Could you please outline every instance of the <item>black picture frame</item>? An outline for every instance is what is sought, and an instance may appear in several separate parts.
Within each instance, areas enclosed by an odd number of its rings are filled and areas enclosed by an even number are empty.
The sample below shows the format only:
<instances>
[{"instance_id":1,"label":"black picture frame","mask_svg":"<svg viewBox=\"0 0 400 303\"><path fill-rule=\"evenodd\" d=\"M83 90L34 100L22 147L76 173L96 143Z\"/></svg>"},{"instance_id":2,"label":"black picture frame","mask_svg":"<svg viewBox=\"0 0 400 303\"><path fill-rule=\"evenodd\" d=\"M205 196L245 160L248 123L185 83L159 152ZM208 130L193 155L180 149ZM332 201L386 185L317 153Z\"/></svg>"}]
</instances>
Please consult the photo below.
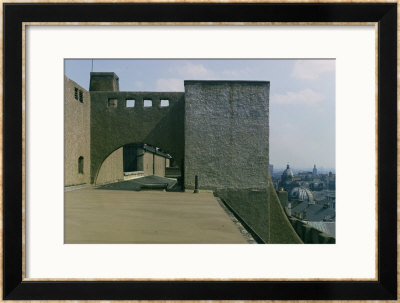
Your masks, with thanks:
<instances>
[{"instance_id":1,"label":"black picture frame","mask_svg":"<svg viewBox=\"0 0 400 303\"><path fill-rule=\"evenodd\" d=\"M3 193L3 299L10 300L158 300L232 300L308 300L312 299L391 300L397 299L397 95L397 3L135 3L73 3L3 3ZM22 281L22 175L24 171L22 165L22 36L23 22L325 22L355 22L359 23L370 22L378 23L378 209L378 281L373 281Z\"/></svg>"}]
</instances>

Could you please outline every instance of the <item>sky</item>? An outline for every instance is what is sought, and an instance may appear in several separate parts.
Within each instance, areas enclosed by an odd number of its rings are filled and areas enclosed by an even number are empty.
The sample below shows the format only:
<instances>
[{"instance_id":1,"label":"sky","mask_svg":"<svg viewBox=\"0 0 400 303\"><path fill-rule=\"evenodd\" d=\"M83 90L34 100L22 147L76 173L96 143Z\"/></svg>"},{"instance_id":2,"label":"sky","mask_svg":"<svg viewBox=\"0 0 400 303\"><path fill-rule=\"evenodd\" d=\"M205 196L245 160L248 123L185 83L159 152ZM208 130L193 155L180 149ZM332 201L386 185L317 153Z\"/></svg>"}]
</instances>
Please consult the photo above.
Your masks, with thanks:
<instances>
[{"instance_id":1,"label":"sky","mask_svg":"<svg viewBox=\"0 0 400 303\"><path fill-rule=\"evenodd\" d=\"M294 169L311 171L315 163L320 171L335 171L335 60L331 59L327 60L274 60L260 59L244 60L240 59L232 60L169 60L94 59L93 64L93 72L115 72L119 77L120 91L184 91L183 80L253 80L270 82L270 164L274 164L274 170L285 168L288 163ZM65 75L83 87L88 90L92 63L92 59L66 59L65 64Z\"/></svg>"}]
</instances>

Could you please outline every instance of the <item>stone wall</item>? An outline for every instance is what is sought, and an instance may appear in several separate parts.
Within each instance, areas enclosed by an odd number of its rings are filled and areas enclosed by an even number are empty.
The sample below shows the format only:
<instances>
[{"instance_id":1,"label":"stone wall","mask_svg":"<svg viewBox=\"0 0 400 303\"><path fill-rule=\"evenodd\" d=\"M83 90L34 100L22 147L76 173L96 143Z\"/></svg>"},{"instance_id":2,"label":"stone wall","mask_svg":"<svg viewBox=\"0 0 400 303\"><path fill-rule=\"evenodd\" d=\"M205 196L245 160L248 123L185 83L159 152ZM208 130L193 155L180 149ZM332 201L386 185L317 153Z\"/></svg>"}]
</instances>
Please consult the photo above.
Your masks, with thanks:
<instances>
[{"instance_id":1,"label":"stone wall","mask_svg":"<svg viewBox=\"0 0 400 303\"><path fill-rule=\"evenodd\" d=\"M97 178L100 167L102 163L111 152L127 144L137 143L139 144L144 143L158 147L175 158L177 164L182 168L184 151L184 93L158 92L145 92L91 91L91 168L91 181L93 182ZM144 100L152 100L152 107L144 107ZM161 100L169 100L169 106L161 106ZM134 106L128 107L128 100L134 100Z\"/></svg>"},{"instance_id":2,"label":"stone wall","mask_svg":"<svg viewBox=\"0 0 400 303\"><path fill-rule=\"evenodd\" d=\"M233 213L243 221L256 237L260 239L263 243L278 244L300 244L302 241L293 228L288 219L273 187L270 177L266 189L220 189L216 191L216 195L224 201Z\"/></svg>"},{"instance_id":3,"label":"stone wall","mask_svg":"<svg viewBox=\"0 0 400 303\"><path fill-rule=\"evenodd\" d=\"M67 186L90 183L90 95L86 90L76 83L64 76L64 163L64 185ZM78 161L81 156L83 159L83 173L79 172Z\"/></svg>"},{"instance_id":4,"label":"stone wall","mask_svg":"<svg viewBox=\"0 0 400 303\"><path fill-rule=\"evenodd\" d=\"M124 180L123 167L123 148L119 148L107 157L107 158L103 163L100 169L97 180L96 179L96 184L103 184L115 182Z\"/></svg>"},{"instance_id":5,"label":"stone wall","mask_svg":"<svg viewBox=\"0 0 400 303\"><path fill-rule=\"evenodd\" d=\"M225 188L238 189L257 188L266 189L269 165L269 82L247 81L185 81L185 188L190 189L194 188L195 175L198 175L200 189L210 189Z\"/></svg>"}]
</instances>

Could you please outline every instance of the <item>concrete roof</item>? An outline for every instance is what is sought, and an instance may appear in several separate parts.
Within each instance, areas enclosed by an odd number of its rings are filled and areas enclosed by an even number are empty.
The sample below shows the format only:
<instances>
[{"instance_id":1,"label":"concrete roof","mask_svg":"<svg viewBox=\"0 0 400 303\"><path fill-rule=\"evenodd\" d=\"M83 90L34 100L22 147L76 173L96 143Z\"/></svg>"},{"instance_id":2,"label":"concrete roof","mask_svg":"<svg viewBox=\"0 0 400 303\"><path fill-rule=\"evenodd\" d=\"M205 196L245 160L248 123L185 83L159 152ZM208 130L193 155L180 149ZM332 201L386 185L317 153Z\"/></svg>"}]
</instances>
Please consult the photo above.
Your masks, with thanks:
<instances>
[{"instance_id":1,"label":"concrete roof","mask_svg":"<svg viewBox=\"0 0 400 303\"><path fill-rule=\"evenodd\" d=\"M71 191L65 193L65 243L101 243L105 244L120 243L190 244L248 244L247 240L241 233L235 224L222 208L212 193L201 193L197 194L180 192L146 191L108 190L100 190L91 188Z\"/></svg>"}]
</instances>

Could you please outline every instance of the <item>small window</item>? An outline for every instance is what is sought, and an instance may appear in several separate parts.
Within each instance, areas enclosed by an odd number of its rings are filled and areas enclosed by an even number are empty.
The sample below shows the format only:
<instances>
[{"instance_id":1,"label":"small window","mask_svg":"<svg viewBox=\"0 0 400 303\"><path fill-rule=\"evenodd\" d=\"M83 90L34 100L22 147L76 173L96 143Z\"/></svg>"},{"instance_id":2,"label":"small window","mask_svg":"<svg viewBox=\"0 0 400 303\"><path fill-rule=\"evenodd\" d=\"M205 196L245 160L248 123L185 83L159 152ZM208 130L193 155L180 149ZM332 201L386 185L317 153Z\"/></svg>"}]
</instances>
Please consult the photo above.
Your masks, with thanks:
<instances>
[{"instance_id":1,"label":"small window","mask_svg":"<svg viewBox=\"0 0 400 303\"><path fill-rule=\"evenodd\" d=\"M78 88L75 87L74 90L74 97L77 101L78 99Z\"/></svg>"},{"instance_id":2,"label":"small window","mask_svg":"<svg viewBox=\"0 0 400 303\"><path fill-rule=\"evenodd\" d=\"M126 102L126 107L130 108L131 107L135 107L135 100L131 99L127 99Z\"/></svg>"},{"instance_id":3,"label":"small window","mask_svg":"<svg viewBox=\"0 0 400 303\"><path fill-rule=\"evenodd\" d=\"M79 100L82 104L83 102L83 94L82 90L79 90Z\"/></svg>"},{"instance_id":4,"label":"small window","mask_svg":"<svg viewBox=\"0 0 400 303\"><path fill-rule=\"evenodd\" d=\"M108 107L115 107L113 108L117 107L118 100L115 98L109 98L108 101Z\"/></svg>"},{"instance_id":5,"label":"small window","mask_svg":"<svg viewBox=\"0 0 400 303\"><path fill-rule=\"evenodd\" d=\"M84 159L81 155L78 159L78 172L79 174L83 174L83 165Z\"/></svg>"},{"instance_id":6,"label":"small window","mask_svg":"<svg viewBox=\"0 0 400 303\"><path fill-rule=\"evenodd\" d=\"M160 105L162 107L168 107L169 105L169 100L167 99L162 99Z\"/></svg>"},{"instance_id":7,"label":"small window","mask_svg":"<svg viewBox=\"0 0 400 303\"><path fill-rule=\"evenodd\" d=\"M144 107L152 107L152 100L146 99L144 101Z\"/></svg>"}]
</instances>

